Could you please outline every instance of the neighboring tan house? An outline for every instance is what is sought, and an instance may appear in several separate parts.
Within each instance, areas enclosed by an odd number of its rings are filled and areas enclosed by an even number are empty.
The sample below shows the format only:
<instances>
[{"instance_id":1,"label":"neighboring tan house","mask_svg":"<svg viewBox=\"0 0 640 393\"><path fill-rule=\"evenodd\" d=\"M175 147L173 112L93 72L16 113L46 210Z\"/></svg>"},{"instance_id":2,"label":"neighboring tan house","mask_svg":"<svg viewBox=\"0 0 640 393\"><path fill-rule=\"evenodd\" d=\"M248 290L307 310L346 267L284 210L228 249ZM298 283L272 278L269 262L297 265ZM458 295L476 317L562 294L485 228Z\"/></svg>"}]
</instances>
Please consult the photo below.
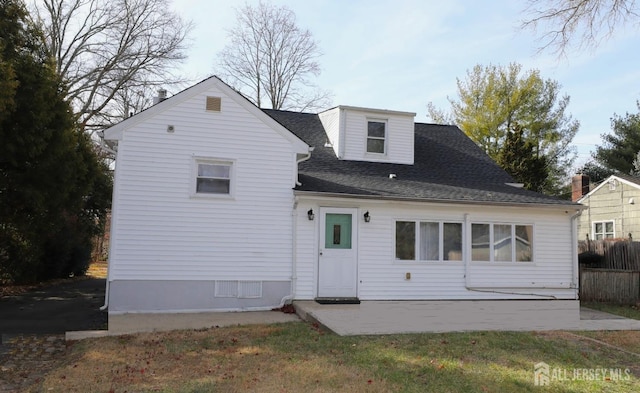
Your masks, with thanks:
<instances>
[{"instance_id":1,"label":"neighboring tan house","mask_svg":"<svg viewBox=\"0 0 640 393\"><path fill-rule=\"evenodd\" d=\"M514 300L524 321L547 319L552 326L557 316L579 319L576 217L581 205L524 190L456 126L414 123L415 113L345 106L339 106L317 114L260 109L216 77L211 77L106 130L104 138L117 142L107 300L110 313L210 311L270 309L294 300L449 300L478 302L476 307L486 307L488 300ZM494 301L485 318L505 318L495 307L508 304Z\"/></svg>"},{"instance_id":2,"label":"neighboring tan house","mask_svg":"<svg viewBox=\"0 0 640 393\"><path fill-rule=\"evenodd\" d=\"M596 186L590 186L588 177L584 175L576 175L573 179L572 185L573 191L573 200L584 205L586 209L582 212L578 221L579 235L578 240L586 240L588 235L589 240L596 240L620 238L629 238L640 239L640 178L627 175L618 174L609 177Z\"/></svg>"}]
</instances>

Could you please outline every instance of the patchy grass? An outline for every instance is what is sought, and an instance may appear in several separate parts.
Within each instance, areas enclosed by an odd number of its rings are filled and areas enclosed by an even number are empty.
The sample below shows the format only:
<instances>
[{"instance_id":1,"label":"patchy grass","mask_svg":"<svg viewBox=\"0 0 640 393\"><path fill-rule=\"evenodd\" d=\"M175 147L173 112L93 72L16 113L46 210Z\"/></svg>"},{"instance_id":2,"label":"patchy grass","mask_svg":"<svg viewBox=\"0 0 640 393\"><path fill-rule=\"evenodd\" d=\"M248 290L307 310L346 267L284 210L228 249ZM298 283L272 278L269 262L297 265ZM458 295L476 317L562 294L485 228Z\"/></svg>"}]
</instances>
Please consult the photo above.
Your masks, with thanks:
<instances>
[{"instance_id":1,"label":"patchy grass","mask_svg":"<svg viewBox=\"0 0 640 393\"><path fill-rule=\"evenodd\" d=\"M563 332L546 333L526 332L487 332L340 337L323 331L303 322L275 325L248 326L164 333L150 333L86 340L74 343L65 358L39 385L32 388L33 392L207 392L212 391L235 392L331 392L338 391L361 392L590 392L621 392L640 391L639 368L640 358L629 351L621 351L610 345L603 345L593 339L616 343L625 348L640 349L640 332L598 332L598 338ZM622 370L622 379L573 380L574 370L593 369ZM536 362L547 362L552 370L550 386L545 387L534 386L533 370Z\"/></svg>"},{"instance_id":2,"label":"patchy grass","mask_svg":"<svg viewBox=\"0 0 640 393\"><path fill-rule=\"evenodd\" d=\"M598 302L582 302L581 305L582 306L596 310L602 311L621 316L628 318L640 320L640 304L632 305L622 305L610 303Z\"/></svg>"},{"instance_id":3,"label":"patchy grass","mask_svg":"<svg viewBox=\"0 0 640 393\"><path fill-rule=\"evenodd\" d=\"M107 278L107 266L108 266L106 261L97 261L92 263L91 263L86 273L86 275L94 278L99 278L103 279Z\"/></svg>"}]
</instances>

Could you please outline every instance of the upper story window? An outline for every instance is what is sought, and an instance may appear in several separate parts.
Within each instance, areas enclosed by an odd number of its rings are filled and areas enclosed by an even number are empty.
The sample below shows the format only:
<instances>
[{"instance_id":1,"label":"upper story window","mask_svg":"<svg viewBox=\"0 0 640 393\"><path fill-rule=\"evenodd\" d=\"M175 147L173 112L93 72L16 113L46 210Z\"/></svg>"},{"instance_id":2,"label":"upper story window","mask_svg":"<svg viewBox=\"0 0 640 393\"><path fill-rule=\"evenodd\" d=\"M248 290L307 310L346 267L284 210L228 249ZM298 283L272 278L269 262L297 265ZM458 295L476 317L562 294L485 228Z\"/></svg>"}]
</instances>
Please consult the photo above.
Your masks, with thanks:
<instances>
[{"instance_id":1,"label":"upper story window","mask_svg":"<svg viewBox=\"0 0 640 393\"><path fill-rule=\"evenodd\" d=\"M195 182L194 189L196 195L231 195L232 191L232 173L233 166L231 161L224 161L205 159L195 159Z\"/></svg>"},{"instance_id":2,"label":"upper story window","mask_svg":"<svg viewBox=\"0 0 640 393\"><path fill-rule=\"evenodd\" d=\"M600 222L593 222L593 238L596 240L610 239L615 237L614 225L614 221L604 221Z\"/></svg>"},{"instance_id":3,"label":"upper story window","mask_svg":"<svg viewBox=\"0 0 640 393\"><path fill-rule=\"evenodd\" d=\"M366 149L367 153L386 154L387 123L385 120L369 120L367 130L367 145Z\"/></svg>"}]
</instances>

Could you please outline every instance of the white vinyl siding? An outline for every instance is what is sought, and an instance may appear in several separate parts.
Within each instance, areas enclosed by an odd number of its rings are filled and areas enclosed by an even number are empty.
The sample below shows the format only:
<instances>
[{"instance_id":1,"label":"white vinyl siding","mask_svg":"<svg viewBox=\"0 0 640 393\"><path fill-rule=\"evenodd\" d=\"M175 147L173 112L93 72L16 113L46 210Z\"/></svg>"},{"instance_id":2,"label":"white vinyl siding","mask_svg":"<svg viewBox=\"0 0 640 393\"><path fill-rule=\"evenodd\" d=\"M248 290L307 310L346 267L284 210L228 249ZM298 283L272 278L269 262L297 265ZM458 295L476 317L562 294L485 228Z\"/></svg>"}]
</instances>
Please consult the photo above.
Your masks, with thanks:
<instances>
[{"instance_id":1,"label":"white vinyl siding","mask_svg":"<svg viewBox=\"0 0 640 393\"><path fill-rule=\"evenodd\" d=\"M414 164L414 137L415 127L414 120L415 114L402 112L370 109L344 106L339 106L318 114L327 135L327 141L333 149L338 158L344 160L383 162L405 164ZM370 124L378 126L369 128Z\"/></svg>"},{"instance_id":2,"label":"white vinyl siding","mask_svg":"<svg viewBox=\"0 0 640 393\"><path fill-rule=\"evenodd\" d=\"M358 225L358 297L362 300L514 299L575 299L577 295L573 274L571 214L556 209L479 206L412 202L352 200L333 198L315 198L299 195L297 236L296 299L313 299L316 286L318 257L317 222L306 219L306 211L312 207L315 211L321 206L350 207L359 206L361 218L365 211L370 211L371 222ZM462 262L453 261L432 263L420 260L400 261L396 259L396 224L398 222L414 222L462 223L463 238ZM471 234L471 223L492 223L501 224L510 222L520 225L532 225L534 242L533 249L534 261L529 263L497 263L464 261L471 253L470 241L464 239ZM418 247L417 258L421 254ZM445 250L437 250L443 255Z\"/></svg>"},{"instance_id":3,"label":"white vinyl siding","mask_svg":"<svg viewBox=\"0 0 640 393\"><path fill-rule=\"evenodd\" d=\"M291 280L292 237L291 212L296 169L296 154L290 141L246 109L241 100L232 99L222 90L214 87L193 96L127 129L119 143L116 170L116 197L114 213L112 247L110 258L110 280L200 280L287 281ZM195 190L194 159L208 157L223 158L222 162L231 163L230 179L233 198L191 198ZM206 96L222 97L222 112L205 111ZM176 126L173 133L166 133L167 123Z\"/></svg>"},{"instance_id":4,"label":"white vinyl siding","mask_svg":"<svg viewBox=\"0 0 640 393\"><path fill-rule=\"evenodd\" d=\"M368 126L369 120L379 119L383 114L372 113L368 113L364 111L345 110L343 114L344 118L344 122L342 125L344 134L343 143L343 159L347 160L366 161L384 162L406 164L414 164L414 118L410 116L390 115L384 116L386 129L385 130L386 145L384 154L367 153L367 144L369 140Z\"/></svg>"}]
</instances>

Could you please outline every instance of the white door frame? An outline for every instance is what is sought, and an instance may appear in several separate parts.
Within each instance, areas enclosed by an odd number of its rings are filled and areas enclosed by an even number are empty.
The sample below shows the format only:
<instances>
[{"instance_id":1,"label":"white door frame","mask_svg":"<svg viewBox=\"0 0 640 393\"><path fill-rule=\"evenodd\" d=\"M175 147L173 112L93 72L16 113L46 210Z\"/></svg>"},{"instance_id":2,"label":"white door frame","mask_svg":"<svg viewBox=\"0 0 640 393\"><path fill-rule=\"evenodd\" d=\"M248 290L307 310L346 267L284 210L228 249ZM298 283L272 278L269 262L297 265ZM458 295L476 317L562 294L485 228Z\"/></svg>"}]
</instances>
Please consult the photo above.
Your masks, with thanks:
<instances>
[{"instance_id":1,"label":"white door frame","mask_svg":"<svg viewBox=\"0 0 640 393\"><path fill-rule=\"evenodd\" d=\"M357 297L358 293L358 221L359 208L351 208L320 207L319 211L320 215L319 224L318 249L316 293L317 297ZM325 249L326 219L326 214L351 214L351 249ZM327 285L327 279L337 281ZM334 265L328 270L325 268L331 263ZM344 280L339 283L339 279Z\"/></svg>"}]
</instances>

